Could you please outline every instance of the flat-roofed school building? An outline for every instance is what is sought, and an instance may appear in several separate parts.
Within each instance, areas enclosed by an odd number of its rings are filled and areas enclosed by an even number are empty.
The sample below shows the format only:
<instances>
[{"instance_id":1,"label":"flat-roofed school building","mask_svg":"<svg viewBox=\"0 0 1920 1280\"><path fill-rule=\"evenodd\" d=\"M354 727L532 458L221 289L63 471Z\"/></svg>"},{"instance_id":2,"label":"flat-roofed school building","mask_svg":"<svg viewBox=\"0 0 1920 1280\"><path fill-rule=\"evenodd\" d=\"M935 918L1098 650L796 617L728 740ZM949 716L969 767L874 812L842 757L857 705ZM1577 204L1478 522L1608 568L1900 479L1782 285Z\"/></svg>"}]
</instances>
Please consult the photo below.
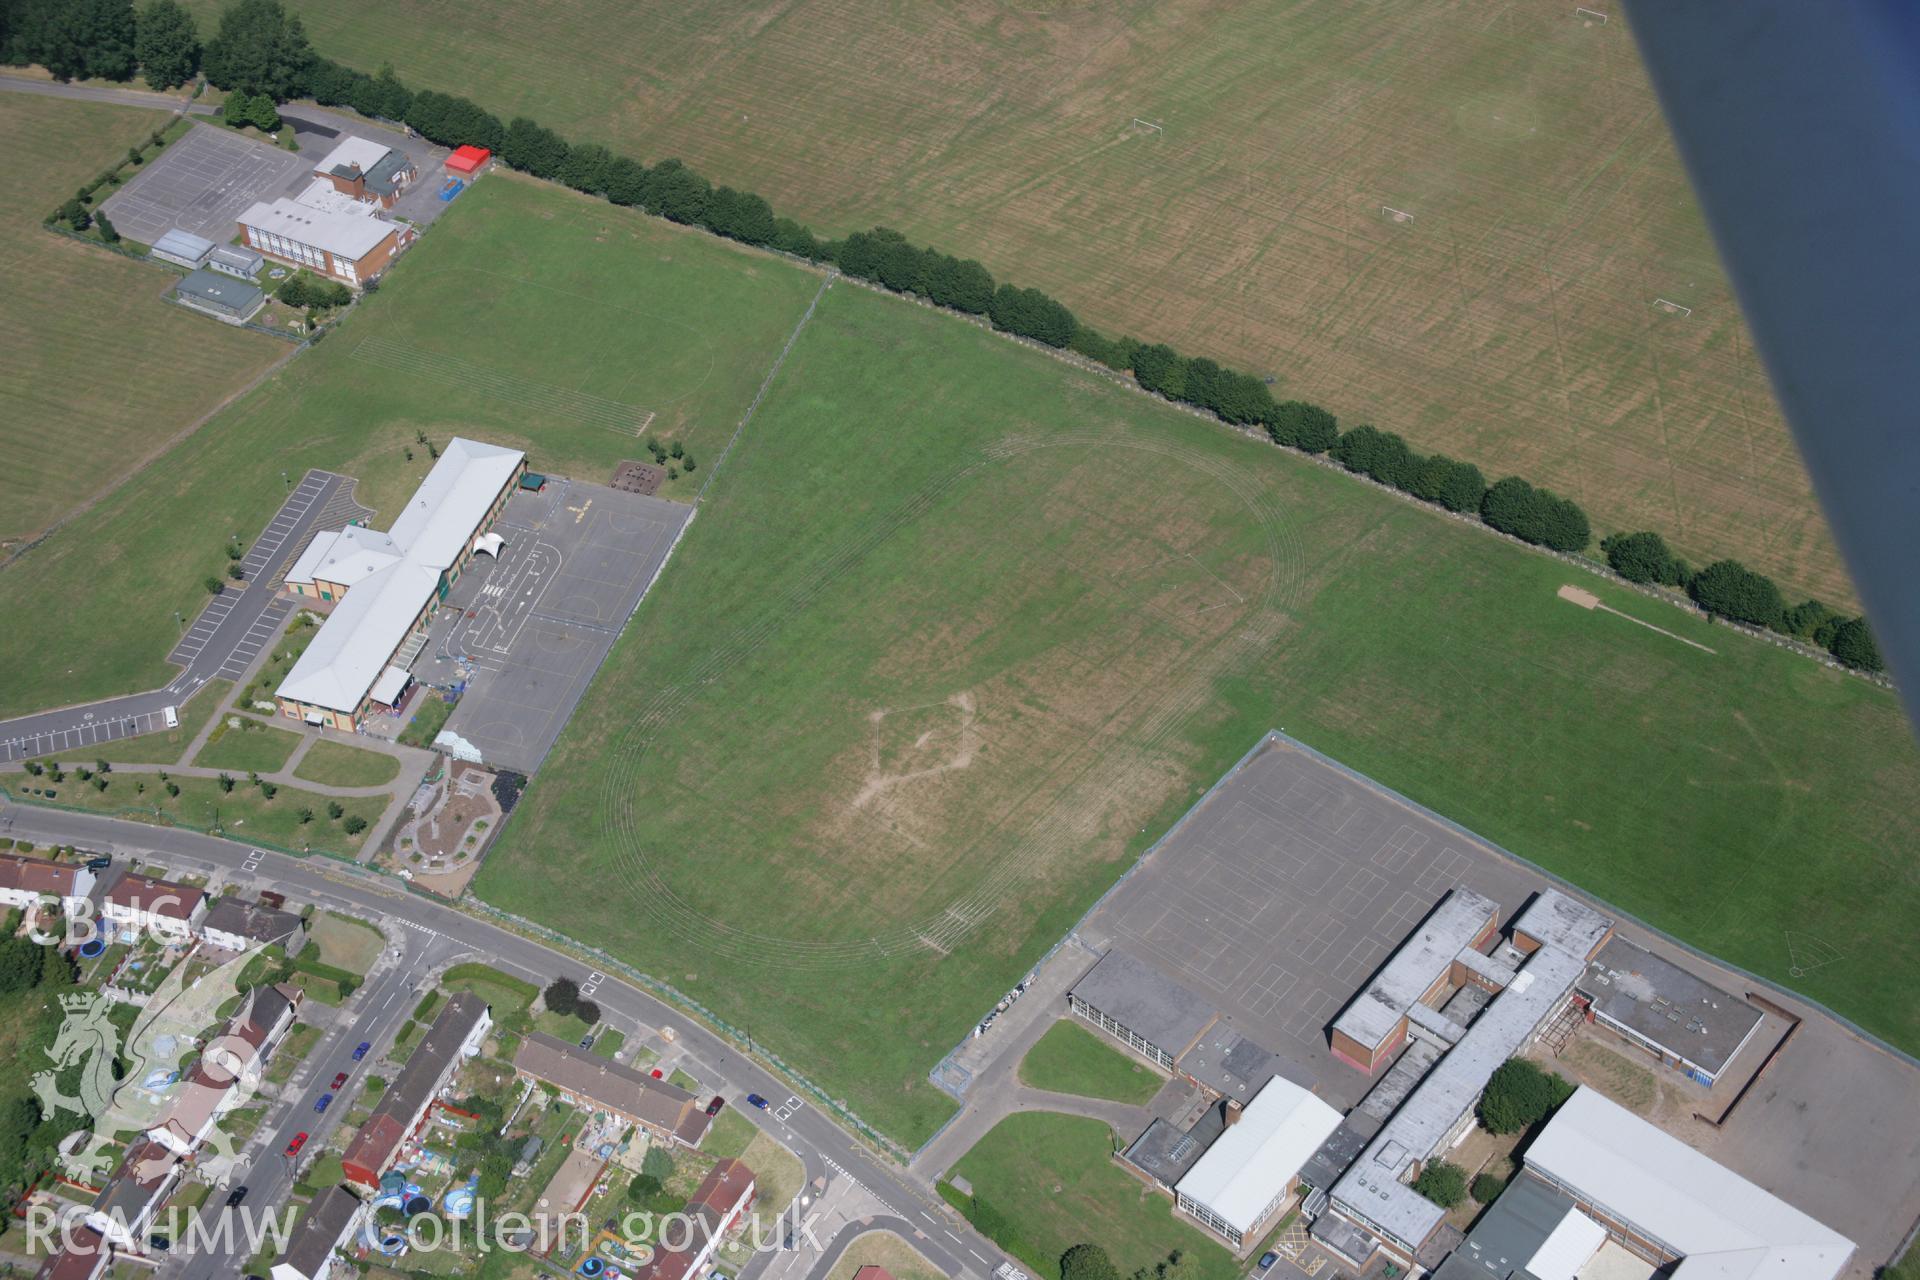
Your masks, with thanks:
<instances>
[{"instance_id":1,"label":"flat-roofed school building","mask_svg":"<svg viewBox=\"0 0 1920 1280\"><path fill-rule=\"evenodd\" d=\"M286 576L286 586L295 594L334 603L335 607L275 693L282 716L351 732L375 706L396 706L410 679L406 669L415 653L405 649L426 626L478 548L497 545L481 539L505 507L525 466L524 453L456 436L386 534L355 526L316 535Z\"/></svg>"},{"instance_id":2,"label":"flat-roofed school building","mask_svg":"<svg viewBox=\"0 0 1920 1280\"><path fill-rule=\"evenodd\" d=\"M1175 1189L1177 1207L1238 1250L1250 1239L1258 1239L1296 1195L1300 1170L1340 1125L1341 1115L1328 1103L1288 1080L1275 1076L1266 1084L1180 1180Z\"/></svg>"},{"instance_id":3,"label":"flat-roofed school building","mask_svg":"<svg viewBox=\"0 0 1920 1280\"><path fill-rule=\"evenodd\" d=\"M1453 889L1391 956L1336 1020L1330 1034L1330 1048L1336 1056L1371 1074L1405 1043L1416 1008L1436 1009L1452 992L1471 980L1492 989L1504 984L1504 975L1482 974L1485 947L1498 933L1499 905L1492 900L1463 886Z\"/></svg>"},{"instance_id":4,"label":"flat-roofed school building","mask_svg":"<svg viewBox=\"0 0 1920 1280\"><path fill-rule=\"evenodd\" d=\"M270 203L256 202L237 219L245 244L262 254L314 271L356 287L380 276L416 234L412 227L373 216L373 210L357 211L320 208L284 197Z\"/></svg>"},{"instance_id":5,"label":"flat-roofed school building","mask_svg":"<svg viewBox=\"0 0 1920 1280\"><path fill-rule=\"evenodd\" d=\"M174 297L180 304L231 324L242 324L249 320L265 305L265 294L261 289L249 282L203 267L192 272L177 283L173 290Z\"/></svg>"},{"instance_id":6,"label":"flat-roofed school building","mask_svg":"<svg viewBox=\"0 0 1920 1280\"><path fill-rule=\"evenodd\" d=\"M1764 1017L1757 1008L1640 946L1616 937L1610 940L1589 963L1588 970L1576 987L1576 998L1586 1003L1590 1018L1660 1063L1711 1087L1757 1031Z\"/></svg>"}]
</instances>

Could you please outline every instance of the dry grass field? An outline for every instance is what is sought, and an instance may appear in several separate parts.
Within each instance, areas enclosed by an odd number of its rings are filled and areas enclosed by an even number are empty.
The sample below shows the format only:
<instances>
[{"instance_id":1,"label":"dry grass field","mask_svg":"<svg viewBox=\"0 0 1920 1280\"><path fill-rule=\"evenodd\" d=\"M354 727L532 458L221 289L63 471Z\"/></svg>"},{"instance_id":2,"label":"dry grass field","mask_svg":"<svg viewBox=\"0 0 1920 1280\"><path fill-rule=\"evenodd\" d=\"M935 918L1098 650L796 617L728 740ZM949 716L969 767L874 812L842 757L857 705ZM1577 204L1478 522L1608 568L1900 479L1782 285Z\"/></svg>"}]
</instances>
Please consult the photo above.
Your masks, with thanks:
<instances>
[{"instance_id":1,"label":"dry grass field","mask_svg":"<svg viewBox=\"0 0 1920 1280\"><path fill-rule=\"evenodd\" d=\"M1572 0L1392 0L1315 6L1298 0L1122 0L1110 5L982 0L730 0L693 7L656 0L564 0L533 7L486 0L451 13L435 0L389 0L369 22L370 0L305 0L300 9L319 49L369 70L390 59L402 77L655 160L673 155L835 233L881 221L1056 293L1099 327L1155 337L1280 378L1280 389L1502 473L1515 472L1579 498L1600 529L1657 527L1695 562L1734 553L1798 590L1850 601L1850 589L1724 278L1622 16L1602 25L1578 19ZM219 0L195 0L206 22ZM1692 314L1655 309L1663 296Z\"/></svg>"},{"instance_id":2,"label":"dry grass field","mask_svg":"<svg viewBox=\"0 0 1920 1280\"><path fill-rule=\"evenodd\" d=\"M0 546L30 537L137 468L156 450L289 349L280 340L226 326L162 303L161 295L174 278L167 272L50 234L40 227L45 215L168 119L160 112L0 92L0 154L9 177L0 187L0 263L8 280L0 301L0 454L10 461L0 472Z\"/></svg>"}]
</instances>

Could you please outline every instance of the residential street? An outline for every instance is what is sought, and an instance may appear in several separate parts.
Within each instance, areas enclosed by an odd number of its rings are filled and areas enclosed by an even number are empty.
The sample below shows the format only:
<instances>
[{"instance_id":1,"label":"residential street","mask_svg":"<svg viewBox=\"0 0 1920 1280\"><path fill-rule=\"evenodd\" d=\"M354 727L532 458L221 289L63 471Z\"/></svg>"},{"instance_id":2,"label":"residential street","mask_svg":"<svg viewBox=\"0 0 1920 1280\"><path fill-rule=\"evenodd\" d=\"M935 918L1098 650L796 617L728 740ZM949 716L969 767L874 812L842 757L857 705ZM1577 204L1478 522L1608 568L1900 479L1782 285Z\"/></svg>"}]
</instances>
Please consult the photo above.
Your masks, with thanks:
<instances>
[{"instance_id":1,"label":"residential street","mask_svg":"<svg viewBox=\"0 0 1920 1280\"><path fill-rule=\"evenodd\" d=\"M177 871L219 872L244 885L251 881L304 901L377 921L393 920L428 939L435 966L473 958L543 986L555 976L589 977L589 966L496 925L395 887L391 882L347 864L320 857L303 860L188 831L0 802L0 836L78 845L103 852L138 852L157 856ZM645 1024L673 1029L684 1055L698 1064L700 1079L717 1080L732 1106L795 1152L801 1159L809 1182L847 1180L868 1192L887 1216L902 1220L910 1243L949 1276L986 1277L1004 1256L907 1170L877 1154L810 1103L798 1100L784 1082L679 1010L608 974L593 991L607 1025ZM783 1113L783 1099L796 1103L783 1120L744 1104L747 1092L763 1094ZM772 1258L761 1254L742 1279L755 1280ZM823 1259L809 1272L814 1280L823 1280L831 1261Z\"/></svg>"}]
</instances>

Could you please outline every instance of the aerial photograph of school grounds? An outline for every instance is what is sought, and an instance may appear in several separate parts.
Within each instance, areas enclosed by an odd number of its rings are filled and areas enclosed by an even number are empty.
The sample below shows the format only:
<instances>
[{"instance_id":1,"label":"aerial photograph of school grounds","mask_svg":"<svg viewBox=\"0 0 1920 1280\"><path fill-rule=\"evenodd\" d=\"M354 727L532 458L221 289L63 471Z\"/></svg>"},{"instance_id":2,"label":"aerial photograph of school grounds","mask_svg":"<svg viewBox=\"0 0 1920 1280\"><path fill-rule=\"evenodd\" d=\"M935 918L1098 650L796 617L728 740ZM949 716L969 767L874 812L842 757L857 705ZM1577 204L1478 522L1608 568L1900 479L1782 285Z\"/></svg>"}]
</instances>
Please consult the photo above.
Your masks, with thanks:
<instances>
[{"instance_id":1,"label":"aerial photograph of school grounds","mask_svg":"<svg viewBox=\"0 0 1920 1280\"><path fill-rule=\"evenodd\" d=\"M0 0L0 247L0 856L0 1274L50 1280L562 1280L1917 1280L1920 1245L1920 749L1869 606L1822 506L1645 62L1634 0L712 1Z\"/></svg>"}]
</instances>

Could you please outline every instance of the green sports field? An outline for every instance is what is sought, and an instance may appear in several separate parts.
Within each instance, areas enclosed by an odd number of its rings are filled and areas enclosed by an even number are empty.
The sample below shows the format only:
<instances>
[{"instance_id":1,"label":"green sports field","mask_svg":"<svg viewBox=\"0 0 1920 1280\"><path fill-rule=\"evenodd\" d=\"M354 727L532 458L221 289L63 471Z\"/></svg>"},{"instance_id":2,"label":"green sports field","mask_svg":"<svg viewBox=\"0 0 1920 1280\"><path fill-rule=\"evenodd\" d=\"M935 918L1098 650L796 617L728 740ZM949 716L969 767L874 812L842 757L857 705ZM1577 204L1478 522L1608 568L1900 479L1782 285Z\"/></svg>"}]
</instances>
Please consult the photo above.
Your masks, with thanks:
<instances>
[{"instance_id":1,"label":"green sports field","mask_svg":"<svg viewBox=\"0 0 1920 1280\"><path fill-rule=\"evenodd\" d=\"M500 175L477 184L398 264L387 283L335 332L0 578L0 716L159 686L175 673L163 660L178 635L174 610L191 618L207 600L201 579L224 570L226 536L254 537L284 498L284 484L314 465L360 477L357 496L385 524L431 463L419 433L438 443L459 432L526 449L539 469L604 482L620 459L647 457L637 423L651 436L682 439L702 461L718 453L819 280L773 261L734 253L707 239Z\"/></svg>"},{"instance_id":2,"label":"green sports field","mask_svg":"<svg viewBox=\"0 0 1920 1280\"><path fill-rule=\"evenodd\" d=\"M1697 565L1730 553L1776 576L1787 589L1844 602L1852 593L1682 170L1622 12L1604 24L1582 20L1572 0L1480 0L995 2L859 0L552 0L537 7L500 0L303 0L298 9L319 50L371 72L388 63L411 85L470 96L505 118L524 113L578 141L605 143L651 163L673 155L834 235L880 222L1055 294L1095 324L1281 378L1281 390L1500 473L1518 473L1584 502L1600 529L1656 527ZM194 0L206 30L224 0Z\"/></svg>"},{"instance_id":3,"label":"green sports field","mask_svg":"<svg viewBox=\"0 0 1920 1280\"><path fill-rule=\"evenodd\" d=\"M0 92L0 130L9 178L0 185L0 255L9 276L0 300L0 484L0 554L44 529L124 477L288 350L286 343L185 312L161 300L176 275L48 232L40 222L83 183L123 160L129 147L169 121L161 112ZM35 572L22 561L5 572Z\"/></svg>"},{"instance_id":4,"label":"green sports field","mask_svg":"<svg viewBox=\"0 0 1920 1280\"><path fill-rule=\"evenodd\" d=\"M825 296L695 523L475 883L480 896L612 949L751 1030L892 1136L917 1143L952 1109L925 1074L1140 851L1265 730L1276 726L1699 946L1808 992L1898 1043L1920 1046L1920 1018L1906 993L1920 953L1907 922L1920 905L1920 881L1906 856L1920 834L1920 760L1891 694L1725 631L1317 466L1181 414L948 317L841 283ZM1555 597L1568 581L1715 653ZM560 904L554 882L593 886Z\"/></svg>"}]
</instances>

